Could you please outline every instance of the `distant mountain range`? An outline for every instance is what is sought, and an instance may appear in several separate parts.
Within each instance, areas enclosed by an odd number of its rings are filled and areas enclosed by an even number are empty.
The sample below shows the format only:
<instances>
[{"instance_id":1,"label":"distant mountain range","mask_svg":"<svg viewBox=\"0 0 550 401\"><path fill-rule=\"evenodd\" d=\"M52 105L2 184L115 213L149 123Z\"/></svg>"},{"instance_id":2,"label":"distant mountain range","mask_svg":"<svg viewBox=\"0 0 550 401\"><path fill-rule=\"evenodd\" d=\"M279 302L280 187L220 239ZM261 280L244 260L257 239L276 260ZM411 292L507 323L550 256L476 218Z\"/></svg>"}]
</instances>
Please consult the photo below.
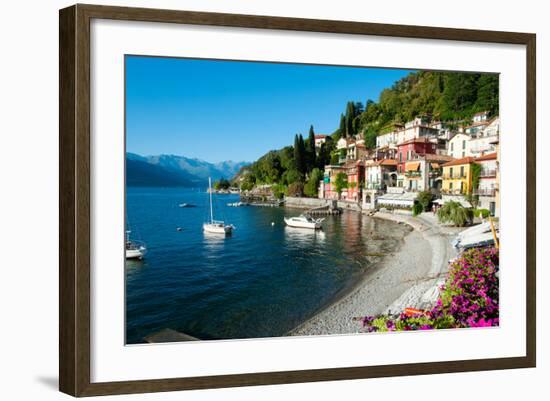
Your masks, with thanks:
<instances>
[{"instance_id":1,"label":"distant mountain range","mask_svg":"<svg viewBox=\"0 0 550 401\"><path fill-rule=\"evenodd\" d=\"M128 186L180 186L193 187L206 185L209 176L214 180L222 178L230 179L244 166L248 165L248 162L241 162L225 161L217 163L211 163L194 158L188 158L183 156L171 155L142 156L137 154L126 152L126 182Z\"/></svg>"}]
</instances>

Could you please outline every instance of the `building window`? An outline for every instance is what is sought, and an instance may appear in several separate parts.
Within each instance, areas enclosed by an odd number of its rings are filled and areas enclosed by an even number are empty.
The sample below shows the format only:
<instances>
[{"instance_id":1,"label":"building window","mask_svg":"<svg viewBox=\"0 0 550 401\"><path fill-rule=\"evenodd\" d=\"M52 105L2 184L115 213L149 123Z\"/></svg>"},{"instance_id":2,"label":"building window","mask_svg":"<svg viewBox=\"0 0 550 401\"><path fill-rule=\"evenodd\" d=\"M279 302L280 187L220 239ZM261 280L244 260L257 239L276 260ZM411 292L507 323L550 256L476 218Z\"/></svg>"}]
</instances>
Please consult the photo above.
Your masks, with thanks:
<instances>
[{"instance_id":1,"label":"building window","mask_svg":"<svg viewBox=\"0 0 550 401\"><path fill-rule=\"evenodd\" d=\"M463 177L464 177L464 166L461 166L460 169L460 176Z\"/></svg>"},{"instance_id":2,"label":"building window","mask_svg":"<svg viewBox=\"0 0 550 401\"><path fill-rule=\"evenodd\" d=\"M462 149L464 150L466 147L466 142L464 139L462 142Z\"/></svg>"},{"instance_id":3,"label":"building window","mask_svg":"<svg viewBox=\"0 0 550 401\"><path fill-rule=\"evenodd\" d=\"M465 151L462 151L462 158L466 157L465 156Z\"/></svg>"},{"instance_id":4,"label":"building window","mask_svg":"<svg viewBox=\"0 0 550 401\"><path fill-rule=\"evenodd\" d=\"M454 148L454 143L452 143L451 142L450 147L451 152L453 152Z\"/></svg>"},{"instance_id":5,"label":"building window","mask_svg":"<svg viewBox=\"0 0 550 401\"><path fill-rule=\"evenodd\" d=\"M451 181L449 184L449 190L453 191L452 190L453 188L453 184Z\"/></svg>"},{"instance_id":6,"label":"building window","mask_svg":"<svg viewBox=\"0 0 550 401\"><path fill-rule=\"evenodd\" d=\"M449 175L451 179L453 176L453 168L451 167L449 171Z\"/></svg>"}]
</instances>

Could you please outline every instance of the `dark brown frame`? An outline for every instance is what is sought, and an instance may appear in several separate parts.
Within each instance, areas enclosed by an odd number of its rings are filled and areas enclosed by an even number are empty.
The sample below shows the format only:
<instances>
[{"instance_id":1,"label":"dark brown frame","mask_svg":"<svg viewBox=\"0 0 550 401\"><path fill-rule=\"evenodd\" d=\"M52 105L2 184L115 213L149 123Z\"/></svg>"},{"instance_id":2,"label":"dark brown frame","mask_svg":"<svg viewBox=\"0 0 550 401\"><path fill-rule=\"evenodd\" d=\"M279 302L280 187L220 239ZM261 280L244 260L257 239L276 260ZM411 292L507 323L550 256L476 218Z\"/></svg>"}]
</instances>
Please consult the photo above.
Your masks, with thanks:
<instances>
[{"instance_id":1,"label":"dark brown frame","mask_svg":"<svg viewBox=\"0 0 550 401\"><path fill-rule=\"evenodd\" d=\"M59 391L75 396L85 396L166 391L336 380L472 371L536 367L536 264L536 155L536 34L382 24L245 15L87 5L79 4L59 10L60 86L59 121L60 125L59 222L60 226L59 245L60 268L59 307ZM526 264L527 268L526 337L526 356L518 357L408 364L223 375L201 377L90 383L90 102L90 22L91 18L283 30L334 33L513 44L526 45L527 97L527 165Z\"/></svg>"}]
</instances>

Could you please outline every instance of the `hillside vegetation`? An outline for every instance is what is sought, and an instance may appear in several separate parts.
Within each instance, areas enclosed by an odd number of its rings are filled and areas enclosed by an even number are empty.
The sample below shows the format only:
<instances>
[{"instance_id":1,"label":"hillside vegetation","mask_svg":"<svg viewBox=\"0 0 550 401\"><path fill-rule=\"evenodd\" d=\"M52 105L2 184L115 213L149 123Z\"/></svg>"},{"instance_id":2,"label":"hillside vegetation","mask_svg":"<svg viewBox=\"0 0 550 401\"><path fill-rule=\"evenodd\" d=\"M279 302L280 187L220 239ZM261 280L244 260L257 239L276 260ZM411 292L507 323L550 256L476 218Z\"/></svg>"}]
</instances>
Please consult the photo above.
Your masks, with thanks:
<instances>
[{"instance_id":1,"label":"hillside vegetation","mask_svg":"<svg viewBox=\"0 0 550 401\"><path fill-rule=\"evenodd\" d=\"M241 179L242 189L246 190L262 184L274 184L277 193L289 193L289 186L292 193L304 193L309 196L316 196L317 184L312 181L321 176L325 165L337 162L338 156L335 151L336 141L342 137L352 137L358 134L363 134L367 148L375 148L376 136L391 131L393 123L404 123L422 114L430 114L436 119L454 125L469 122L474 114L481 111L488 111L493 115L498 114L499 104L499 83L497 74L455 73L422 71L412 73L394 83L391 88L383 89L377 102L369 99L364 103L350 100L345 106L345 111L340 115L338 128L327 138L327 142L316 153L314 145L314 127L310 127L309 134L305 141L301 133L294 136L294 145L278 150L272 150L250 165L242 169L234 180Z\"/></svg>"}]
</instances>

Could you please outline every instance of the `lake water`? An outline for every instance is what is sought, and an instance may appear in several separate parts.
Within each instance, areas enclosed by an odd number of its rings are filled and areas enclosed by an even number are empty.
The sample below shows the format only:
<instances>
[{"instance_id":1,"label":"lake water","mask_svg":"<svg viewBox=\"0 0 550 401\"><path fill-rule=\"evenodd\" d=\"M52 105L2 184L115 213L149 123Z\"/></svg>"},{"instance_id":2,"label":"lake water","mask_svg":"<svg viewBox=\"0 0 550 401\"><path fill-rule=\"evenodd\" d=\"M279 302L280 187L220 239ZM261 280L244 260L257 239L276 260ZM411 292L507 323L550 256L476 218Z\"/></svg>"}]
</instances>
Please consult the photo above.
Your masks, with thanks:
<instances>
[{"instance_id":1,"label":"lake water","mask_svg":"<svg viewBox=\"0 0 550 401\"><path fill-rule=\"evenodd\" d=\"M237 226L231 237L206 236L201 228L208 215L208 194L202 189L128 187L127 192L127 217L133 239L145 241L148 251L143 261L126 261L126 343L142 343L145 336L169 328L206 340L281 336L312 316L357 282L379 257L375 254L392 252L409 228L394 223L350 212L326 218L322 232L285 227L283 217L299 215L301 210L285 208L247 207L228 207L227 203L239 201L238 195L214 195L215 217ZM179 208L182 202L196 204L191 208Z\"/></svg>"}]
</instances>

